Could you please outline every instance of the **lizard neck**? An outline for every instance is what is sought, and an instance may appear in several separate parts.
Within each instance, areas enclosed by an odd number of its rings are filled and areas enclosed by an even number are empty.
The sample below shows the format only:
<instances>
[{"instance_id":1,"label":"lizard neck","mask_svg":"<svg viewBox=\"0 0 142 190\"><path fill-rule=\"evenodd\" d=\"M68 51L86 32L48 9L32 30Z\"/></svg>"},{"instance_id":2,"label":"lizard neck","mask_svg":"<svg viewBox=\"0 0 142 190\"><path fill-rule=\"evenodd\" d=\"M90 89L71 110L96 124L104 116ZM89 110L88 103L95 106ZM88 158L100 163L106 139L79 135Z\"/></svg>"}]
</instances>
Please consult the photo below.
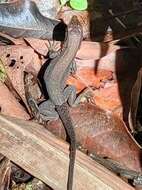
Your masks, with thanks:
<instances>
[{"instance_id":1,"label":"lizard neck","mask_svg":"<svg viewBox=\"0 0 142 190\"><path fill-rule=\"evenodd\" d=\"M78 49L79 49L82 39L82 35L80 33L76 32L73 33L67 32L67 34L65 42L64 41L63 47L59 56L53 60L54 64L55 62L54 71L53 71L55 75L55 71L57 75L58 72L60 77L61 77L66 74L68 75L68 74L67 70L68 71L70 67L69 67L72 63L73 59L74 59Z\"/></svg>"}]
</instances>

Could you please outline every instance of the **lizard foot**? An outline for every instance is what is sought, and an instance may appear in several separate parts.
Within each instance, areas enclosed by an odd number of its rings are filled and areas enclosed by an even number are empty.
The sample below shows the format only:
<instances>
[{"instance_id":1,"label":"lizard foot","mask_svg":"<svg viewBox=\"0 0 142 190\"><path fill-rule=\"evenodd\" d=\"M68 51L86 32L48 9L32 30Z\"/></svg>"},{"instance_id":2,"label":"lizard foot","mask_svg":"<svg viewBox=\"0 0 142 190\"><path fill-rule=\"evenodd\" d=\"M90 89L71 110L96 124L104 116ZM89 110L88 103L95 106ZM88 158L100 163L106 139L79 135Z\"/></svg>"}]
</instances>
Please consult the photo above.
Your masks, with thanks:
<instances>
[{"instance_id":1,"label":"lizard foot","mask_svg":"<svg viewBox=\"0 0 142 190\"><path fill-rule=\"evenodd\" d=\"M87 88L85 89L79 94L75 100L73 105L72 106L74 107L78 105L79 103L88 102L91 97L93 97L94 93L93 95L93 90L91 88Z\"/></svg>"},{"instance_id":2,"label":"lizard foot","mask_svg":"<svg viewBox=\"0 0 142 190\"><path fill-rule=\"evenodd\" d=\"M66 100L71 107L76 107L79 103L87 101L93 96L93 90L91 88L87 88L84 90L76 97L76 88L74 86L71 85L67 86L64 90L64 92L65 102Z\"/></svg>"}]
</instances>

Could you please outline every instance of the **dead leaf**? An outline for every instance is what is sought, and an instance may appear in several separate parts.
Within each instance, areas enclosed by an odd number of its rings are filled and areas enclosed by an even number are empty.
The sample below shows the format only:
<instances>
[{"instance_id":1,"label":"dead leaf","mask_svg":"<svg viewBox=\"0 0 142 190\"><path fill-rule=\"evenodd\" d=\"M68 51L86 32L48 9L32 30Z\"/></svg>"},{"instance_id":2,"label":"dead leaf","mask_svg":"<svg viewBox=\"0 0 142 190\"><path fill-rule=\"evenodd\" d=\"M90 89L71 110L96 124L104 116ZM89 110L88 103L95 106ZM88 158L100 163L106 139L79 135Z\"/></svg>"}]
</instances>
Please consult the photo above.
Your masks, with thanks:
<instances>
[{"instance_id":1,"label":"dead leaf","mask_svg":"<svg viewBox=\"0 0 142 190\"><path fill-rule=\"evenodd\" d=\"M141 50L140 50L136 48L125 48L127 49L118 50L114 52L113 52L99 60L82 60L76 59L78 69L84 69L84 72L88 64L88 67L94 69L94 73L100 72L99 71L103 68L104 70L108 70L113 72L113 80L117 83L117 87L109 87L105 89L102 88L97 90L93 101L99 106L105 109L107 109L115 111L124 118L123 119L129 128L128 119L128 115L130 107L130 101L131 93L132 89L137 77L137 74L139 70L142 66L142 61ZM81 89L81 85L77 86L78 82L75 82L75 84L79 90ZM86 79L85 79L83 83L85 87L86 85L87 87ZM85 75L82 76L83 80ZM90 77L88 74L88 78ZM74 79L72 79L73 81L74 83ZM109 80L108 83L110 82ZM94 86L96 85L91 85ZM109 92L110 89L110 94Z\"/></svg>"},{"instance_id":2,"label":"dead leaf","mask_svg":"<svg viewBox=\"0 0 142 190\"><path fill-rule=\"evenodd\" d=\"M118 110L116 109L122 107L121 98L120 99L118 84L116 83L114 83L109 86L104 88L97 89L94 91L94 95L92 99L91 98L91 102L92 102L96 105L102 108L102 109L109 110L114 112ZM122 115L122 111L121 113L118 113Z\"/></svg>"},{"instance_id":3,"label":"dead leaf","mask_svg":"<svg viewBox=\"0 0 142 190\"><path fill-rule=\"evenodd\" d=\"M63 40L64 39L65 29L66 26L64 24L57 20L48 18L43 16L39 11L39 10L36 5L35 2L27 0L17 0L12 2L0 4L0 31L12 36L13 37L17 38L22 37L32 37L44 39L48 39L59 38Z\"/></svg>"},{"instance_id":4,"label":"dead leaf","mask_svg":"<svg viewBox=\"0 0 142 190\"><path fill-rule=\"evenodd\" d=\"M121 67L124 63L123 51L124 53L125 49L124 51L122 50L118 50L116 51L115 51L97 60L93 59L85 59L87 60L80 59L76 59L76 63L78 68L87 67L94 68L94 70L100 70L100 69L112 71L115 73L116 71L116 58L117 60L117 64L121 65Z\"/></svg>"},{"instance_id":5,"label":"dead leaf","mask_svg":"<svg viewBox=\"0 0 142 190\"><path fill-rule=\"evenodd\" d=\"M25 45L24 39L20 38L19 39L16 39L6 34L4 34L4 33L0 32L0 35L1 37L7 39L9 41L9 43L11 43L11 46L13 44L13 45L19 45L22 44L22 45ZM9 45L10 45L10 44Z\"/></svg>"},{"instance_id":6,"label":"dead leaf","mask_svg":"<svg viewBox=\"0 0 142 190\"><path fill-rule=\"evenodd\" d=\"M13 46L1 46L0 49L0 57L5 67L7 74L11 81L14 87L18 93L21 97L24 102L26 102L25 97L24 87L23 78L23 71L26 70L29 72L31 72L35 75L37 75L38 71L40 70L41 64L40 60L38 56L31 47L26 46L22 45L15 45Z\"/></svg>"},{"instance_id":7,"label":"dead leaf","mask_svg":"<svg viewBox=\"0 0 142 190\"><path fill-rule=\"evenodd\" d=\"M27 113L21 105L15 98L8 89L1 81L0 83L0 101L1 113L3 113L3 114L19 118L28 120L29 119L29 115Z\"/></svg>"},{"instance_id":8,"label":"dead leaf","mask_svg":"<svg viewBox=\"0 0 142 190\"><path fill-rule=\"evenodd\" d=\"M107 80L111 79L112 77L112 72L110 71L103 70L99 70L95 75L95 73L94 69L88 68L86 67L85 69L85 67L81 69L78 69L75 75L73 76L75 77L70 76L68 79L68 84L75 85L77 89L77 91L81 91L85 88L91 86L98 88L101 86L101 82Z\"/></svg>"},{"instance_id":9,"label":"dead leaf","mask_svg":"<svg viewBox=\"0 0 142 190\"><path fill-rule=\"evenodd\" d=\"M124 122L118 117L109 111L105 111L95 106L88 104L83 104L75 108L70 109L76 133L77 143L81 145L82 147L86 149L91 153L95 152L96 153L103 156L108 157L118 162L132 170L141 171L141 152L139 148L134 141L126 129ZM46 127L56 135L60 136L65 139L65 133L61 122L59 120L51 122Z\"/></svg>"},{"instance_id":10,"label":"dead leaf","mask_svg":"<svg viewBox=\"0 0 142 190\"><path fill-rule=\"evenodd\" d=\"M51 1L43 0L32 0L37 4L37 8L38 7L40 12L45 16L47 17L54 18L57 16L57 12L60 8L60 6L61 6L59 1L57 0L49 0Z\"/></svg>"},{"instance_id":11,"label":"dead leaf","mask_svg":"<svg viewBox=\"0 0 142 190\"><path fill-rule=\"evenodd\" d=\"M47 40L43 40L31 38L25 38L26 42L28 42L33 49L38 53L41 55L46 56L47 56L47 55L49 48L49 42Z\"/></svg>"},{"instance_id":12,"label":"dead leaf","mask_svg":"<svg viewBox=\"0 0 142 190\"><path fill-rule=\"evenodd\" d=\"M77 53L76 57L80 59L92 59L97 60L105 56L109 56L107 55L109 54L116 51L116 50L121 49L121 47L116 45L104 43L95 42L87 41L83 41L81 44L81 46Z\"/></svg>"}]
</instances>

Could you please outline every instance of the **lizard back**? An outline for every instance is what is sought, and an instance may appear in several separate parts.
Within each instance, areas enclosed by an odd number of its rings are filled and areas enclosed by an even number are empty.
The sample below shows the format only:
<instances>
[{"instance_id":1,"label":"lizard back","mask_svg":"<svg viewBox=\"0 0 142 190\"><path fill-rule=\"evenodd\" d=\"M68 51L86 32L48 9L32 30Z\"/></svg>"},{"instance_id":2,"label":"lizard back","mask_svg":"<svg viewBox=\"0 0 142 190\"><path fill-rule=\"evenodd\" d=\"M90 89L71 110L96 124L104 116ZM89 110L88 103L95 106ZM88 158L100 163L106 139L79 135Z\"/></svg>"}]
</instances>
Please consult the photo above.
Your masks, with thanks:
<instances>
[{"instance_id":1,"label":"lizard back","mask_svg":"<svg viewBox=\"0 0 142 190\"><path fill-rule=\"evenodd\" d=\"M47 81L46 86L50 100L55 104L53 105L61 105L65 102L63 94L63 91L65 86L66 80L71 70L72 63L75 56L80 46L82 39L83 34L82 29L82 27L78 20L76 16L73 16L67 28L66 35L66 39L64 43L62 50L61 48L61 53L57 57L52 60L51 61L48 67L45 72L44 76L44 80Z\"/></svg>"}]
</instances>

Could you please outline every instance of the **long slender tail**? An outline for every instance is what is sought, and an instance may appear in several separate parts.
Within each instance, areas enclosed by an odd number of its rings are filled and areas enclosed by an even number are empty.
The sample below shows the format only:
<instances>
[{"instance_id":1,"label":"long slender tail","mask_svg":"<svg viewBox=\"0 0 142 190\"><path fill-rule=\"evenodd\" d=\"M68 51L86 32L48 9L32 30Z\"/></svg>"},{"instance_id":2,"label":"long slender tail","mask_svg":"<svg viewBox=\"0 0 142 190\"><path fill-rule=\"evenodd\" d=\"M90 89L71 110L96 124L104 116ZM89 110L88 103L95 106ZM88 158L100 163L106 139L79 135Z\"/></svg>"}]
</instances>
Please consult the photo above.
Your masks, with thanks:
<instances>
[{"instance_id":1,"label":"long slender tail","mask_svg":"<svg viewBox=\"0 0 142 190\"><path fill-rule=\"evenodd\" d=\"M75 165L76 148L76 139L73 125L72 120L70 116L69 110L68 108L68 104L66 103L61 104L63 105L57 106L56 105L56 109L63 124L66 131L68 137L70 141L70 159L69 168L68 177L67 190L72 190L73 184L74 165Z\"/></svg>"}]
</instances>

